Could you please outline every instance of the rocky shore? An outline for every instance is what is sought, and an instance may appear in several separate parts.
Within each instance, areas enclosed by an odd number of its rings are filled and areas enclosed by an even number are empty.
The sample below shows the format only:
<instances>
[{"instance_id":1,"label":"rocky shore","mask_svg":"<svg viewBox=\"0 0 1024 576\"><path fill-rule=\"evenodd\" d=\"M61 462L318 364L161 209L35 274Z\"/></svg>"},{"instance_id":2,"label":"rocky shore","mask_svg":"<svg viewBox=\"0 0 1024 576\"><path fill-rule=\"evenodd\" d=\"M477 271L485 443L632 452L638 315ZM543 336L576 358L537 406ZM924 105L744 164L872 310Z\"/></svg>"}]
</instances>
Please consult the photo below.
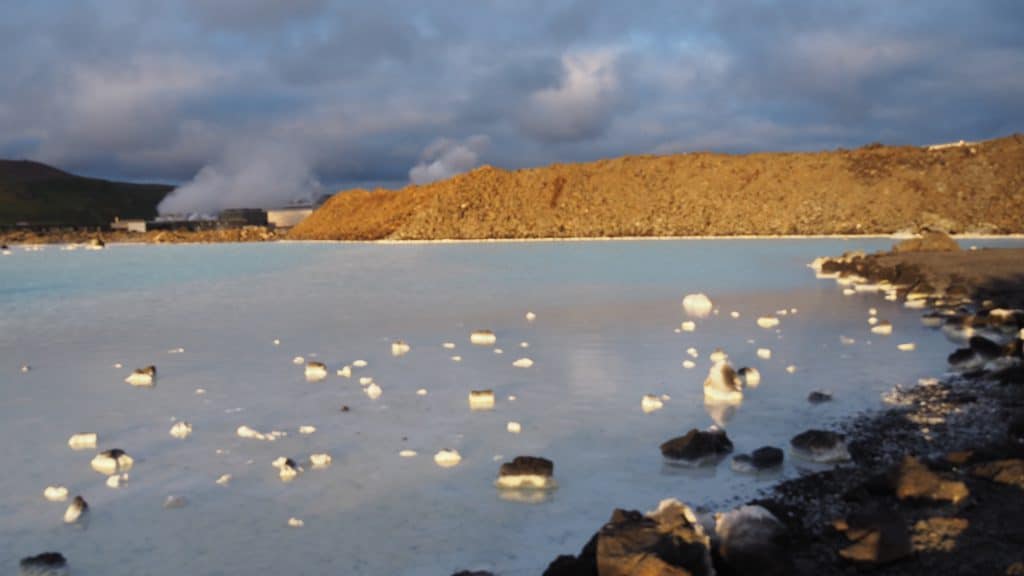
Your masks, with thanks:
<instances>
[{"instance_id":1,"label":"rocky shore","mask_svg":"<svg viewBox=\"0 0 1024 576\"><path fill-rule=\"evenodd\" d=\"M885 396L887 410L857 416L837 431L846 441L851 461L785 482L739 509L700 516L683 503L667 501L648 514L618 509L578 554L557 557L545 572L548 576L634 574L901 574L919 575L952 574L1024 574L1024 392L1024 369L1021 365L1024 311L1014 309L1024 304L1024 250L961 251L946 236L932 234L897 245L891 253L851 254L814 263L820 277L836 279L844 286L879 292L923 311L926 324L940 330L961 347L950 355L947 377L893 390Z\"/></svg>"},{"instance_id":2,"label":"rocky shore","mask_svg":"<svg viewBox=\"0 0 1024 576\"><path fill-rule=\"evenodd\" d=\"M0 231L0 243L7 245L26 244L88 244L98 239L105 243L142 243L151 244L174 243L219 243L242 242L264 242L284 239L285 233L265 226L244 226L246 227L202 230L151 230L144 233L135 233L124 231L108 231L79 228L57 228L46 230L16 230Z\"/></svg>"}]
</instances>

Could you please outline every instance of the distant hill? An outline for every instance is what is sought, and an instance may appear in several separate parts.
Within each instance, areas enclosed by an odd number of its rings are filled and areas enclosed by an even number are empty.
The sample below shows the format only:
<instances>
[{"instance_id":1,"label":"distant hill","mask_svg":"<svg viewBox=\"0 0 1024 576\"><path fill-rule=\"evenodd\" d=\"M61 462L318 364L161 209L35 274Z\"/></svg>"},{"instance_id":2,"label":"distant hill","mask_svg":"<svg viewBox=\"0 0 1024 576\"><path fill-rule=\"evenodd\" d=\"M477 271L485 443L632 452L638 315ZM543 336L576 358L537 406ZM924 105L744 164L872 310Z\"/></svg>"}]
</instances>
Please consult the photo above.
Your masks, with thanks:
<instances>
[{"instance_id":1,"label":"distant hill","mask_svg":"<svg viewBox=\"0 0 1024 576\"><path fill-rule=\"evenodd\" d=\"M157 215L156 206L174 187L166 185L124 183L77 176L47 165L30 161L0 160L0 227L8 227L23 221L35 226L105 226L115 218L151 218Z\"/></svg>"},{"instance_id":2,"label":"distant hill","mask_svg":"<svg viewBox=\"0 0 1024 576\"><path fill-rule=\"evenodd\" d=\"M1024 136L1018 135L983 142L926 148L871 145L859 149L806 153L762 153L743 155L696 153L661 156L631 156L580 164L556 164L546 167L509 171L486 166L444 181L392 191L345 191L337 194L289 233L292 239L444 239L731 235L885 234L927 227L956 232L1024 232Z\"/></svg>"}]
</instances>

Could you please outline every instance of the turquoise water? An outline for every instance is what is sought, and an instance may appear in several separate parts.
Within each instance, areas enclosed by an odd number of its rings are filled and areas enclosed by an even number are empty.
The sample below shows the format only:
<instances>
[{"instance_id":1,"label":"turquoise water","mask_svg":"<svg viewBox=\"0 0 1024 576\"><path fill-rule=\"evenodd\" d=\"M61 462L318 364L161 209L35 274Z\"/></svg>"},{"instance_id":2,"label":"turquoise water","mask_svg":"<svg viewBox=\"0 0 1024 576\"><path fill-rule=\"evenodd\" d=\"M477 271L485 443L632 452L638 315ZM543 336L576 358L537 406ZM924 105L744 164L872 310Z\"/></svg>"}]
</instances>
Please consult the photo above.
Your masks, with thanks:
<instances>
[{"instance_id":1,"label":"turquoise water","mask_svg":"<svg viewBox=\"0 0 1024 576\"><path fill-rule=\"evenodd\" d=\"M800 474L791 461L777 476L758 478L734 474L727 465L691 472L665 466L657 448L662 441L723 418L705 408L701 388L713 349L723 348L736 366L757 366L764 377L724 425L740 453L767 444L785 446L791 436L809 427L828 426L860 410L880 408L880 392L940 372L951 345L919 324L916 313L872 295L842 296L834 283L816 280L806 264L816 256L889 247L891 240L702 240L438 244L321 244L114 246L102 251L15 250L0 261L0 448L7 469L0 477L0 566L11 572L19 557L53 549L66 554L75 574L232 574L242 573L449 574L462 568L489 569L504 574L536 574L559 553L575 553L616 507L651 509L666 496L713 508L750 497L779 479ZM523 453L553 458L560 488L541 504L501 500L492 484L501 461ZM101 448L121 447L137 460L126 486L113 490L88 466L94 452L71 452L66 439L75 432L98 432ZM86 530L61 525L64 504L46 502L41 491L49 484L62 484L92 504L92 520ZM334 463L283 485L269 462L280 455L301 459L326 450ZM691 292L707 292L720 310L690 333L674 331L685 318L679 302ZM122 382L132 368L155 363L160 373L154 389L135 389ZM493 388L498 402L491 412L470 412L465 398L471 389ZM320 383L306 382L294 355L326 362L330 376ZM272 443L237 438L236 427L288 431L288 436ZM872 336L866 321L869 306L894 323L893 336ZM504 354L468 344L473 329L493 329ZM456 468L441 469L432 462L434 451L456 447L464 459ZM645 393L670 395L661 411L644 415L639 402ZM776 331L757 328L756 316L792 309ZM814 388L834 391L836 402L810 407L804 398ZM192 423L193 435L182 441L167 434L175 418ZM359 376L372 376L384 393L373 401L360 390ZM334 371L359 358L369 362L350 379L337 377ZM169 493L186 497L186 508L164 511L160 505ZM389 344L400 337L413 347L408 355L392 358ZM700 351L694 370L681 367L689 346ZM505 432L509 420L523 423L521 435ZM521 356L535 360L531 369L511 366ZM756 358L757 347L773 348L770 361ZM1022 245L1023 241L991 240L976 245ZM918 350L900 353L895 344L913 341ZM233 475L228 487L213 482L224 473ZM416 458L399 458L402 448L418 450ZM301 424L317 427L311 436L297 433ZM287 526L290 516L304 520L302 529ZM856 339L853 346L840 346L839 334Z\"/></svg>"}]
</instances>

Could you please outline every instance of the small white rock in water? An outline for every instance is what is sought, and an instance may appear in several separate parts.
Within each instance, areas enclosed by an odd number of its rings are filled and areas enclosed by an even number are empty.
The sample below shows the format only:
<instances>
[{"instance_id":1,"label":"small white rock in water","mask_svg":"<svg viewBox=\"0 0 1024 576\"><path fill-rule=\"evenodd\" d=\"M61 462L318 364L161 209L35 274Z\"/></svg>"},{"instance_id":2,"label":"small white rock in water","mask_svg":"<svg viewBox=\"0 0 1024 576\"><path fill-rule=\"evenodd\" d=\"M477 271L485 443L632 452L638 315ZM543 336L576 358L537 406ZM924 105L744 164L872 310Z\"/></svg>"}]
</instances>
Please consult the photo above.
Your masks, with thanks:
<instances>
[{"instance_id":1,"label":"small white rock in water","mask_svg":"<svg viewBox=\"0 0 1024 576\"><path fill-rule=\"evenodd\" d=\"M474 390L469 393L468 400L470 409L475 411L484 410L492 410L495 405L495 397L492 390Z\"/></svg>"},{"instance_id":2,"label":"small white rock in water","mask_svg":"<svg viewBox=\"0 0 1024 576\"><path fill-rule=\"evenodd\" d=\"M352 372L351 366L346 365L342 368L337 370L336 374L341 377L347 378L351 378Z\"/></svg>"},{"instance_id":3,"label":"small white rock in water","mask_svg":"<svg viewBox=\"0 0 1024 576\"><path fill-rule=\"evenodd\" d=\"M714 364L711 368L703 384L705 400L728 403L738 403L743 400L742 385L734 369L725 360Z\"/></svg>"},{"instance_id":4,"label":"small white rock in water","mask_svg":"<svg viewBox=\"0 0 1024 576\"><path fill-rule=\"evenodd\" d=\"M232 474L223 474L214 482L218 485L225 486L229 484L232 478Z\"/></svg>"},{"instance_id":5,"label":"small white rock in water","mask_svg":"<svg viewBox=\"0 0 1024 576\"><path fill-rule=\"evenodd\" d=\"M290 527L297 528L304 527L304 521L300 519L294 517L290 517L288 521L288 526Z\"/></svg>"},{"instance_id":6,"label":"small white rock in water","mask_svg":"<svg viewBox=\"0 0 1024 576\"><path fill-rule=\"evenodd\" d=\"M164 509L178 509L183 508L187 505L187 501L184 497L175 495L168 495L165 499L162 505Z\"/></svg>"},{"instance_id":7,"label":"small white rock in water","mask_svg":"<svg viewBox=\"0 0 1024 576\"><path fill-rule=\"evenodd\" d=\"M521 358L513 361L513 366L519 368L531 368L534 364L533 360L529 358Z\"/></svg>"},{"instance_id":8,"label":"small white rock in water","mask_svg":"<svg viewBox=\"0 0 1024 576\"><path fill-rule=\"evenodd\" d=\"M368 366L368 362L364 360L360 360L353 361L352 366L358 368L364 368Z\"/></svg>"},{"instance_id":9,"label":"small white rock in water","mask_svg":"<svg viewBox=\"0 0 1024 576\"><path fill-rule=\"evenodd\" d=\"M517 434L521 433L522 428L520 423L515 421L509 421L506 426L506 430L510 433Z\"/></svg>"},{"instance_id":10,"label":"small white rock in water","mask_svg":"<svg viewBox=\"0 0 1024 576\"><path fill-rule=\"evenodd\" d=\"M251 428L246 425L241 425L236 430L236 435L242 438L269 441L274 441L286 435L285 433L277 431L272 431L267 433L263 433Z\"/></svg>"},{"instance_id":11,"label":"small white rock in water","mask_svg":"<svg viewBox=\"0 0 1024 576\"><path fill-rule=\"evenodd\" d=\"M787 372L791 374L795 373L797 371L797 367L794 365L788 365L786 368L786 372Z\"/></svg>"},{"instance_id":12,"label":"small white rock in water","mask_svg":"<svg viewBox=\"0 0 1024 576\"><path fill-rule=\"evenodd\" d=\"M90 449L95 449L97 444L97 433L81 433L72 435L68 440L68 444L71 449L76 451Z\"/></svg>"},{"instance_id":13,"label":"small white rock in water","mask_svg":"<svg viewBox=\"0 0 1024 576\"><path fill-rule=\"evenodd\" d=\"M689 356L693 358L697 358L699 357L699 353L697 349L693 347L691 347L686 350L686 352Z\"/></svg>"},{"instance_id":14,"label":"small white rock in water","mask_svg":"<svg viewBox=\"0 0 1024 576\"><path fill-rule=\"evenodd\" d=\"M772 355L771 349L767 348L758 348L756 354L758 358L766 360L771 359Z\"/></svg>"},{"instance_id":15,"label":"small white rock in water","mask_svg":"<svg viewBox=\"0 0 1024 576\"><path fill-rule=\"evenodd\" d=\"M682 305L686 314L692 317L699 318L707 318L711 313L713 308L713 304L709 297L703 293L687 294L682 301Z\"/></svg>"},{"instance_id":16,"label":"small white rock in water","mask_svg":"<svg viewBox=\"0 0 1024 576\"><path fill-rule=\"evenodd\" d=\"M740 318L741 314L737 311L732 311L731 310L730 315L733 319L737 319Z\"/></svg>"},{"instance_id":17,"label":"small white rock in water","mask_svg":"<svg viewBox=\"0 0 1024 576\"><path fill-rule=\"evenodd\" d=\"M305 363L305 358L302 356L295 356L291 362L295 365L301 365Z\"/></svg>"},{"instance_id":18,"label":"small white rock in water","mask_svg":"<svg viewBox=\"0 0 1024 576\"><path fill-rule=\"evenodd\" d=\"M743 387L748 388L754 388L758 387L761 381L761 374L756 368L750 367L744 367L737 371L737 374Z\"/></svg>"},{"instance_id":19,"label":"small white rock in water","mask_svg":"<svg viewBox=\"0 0 1024 576\"><path fill-rule=\"evenodd\" d=\"M310 435L316 432L316 427L311 425L303 425L299 427L299 433L305 435Z\"/></svg>"},{"instance_id":20,"label":"small white rock in water","mask_svg":"<svg viewBox=\"0 0 1024 576\"><path fill-rule=\"evenodd\" d=\"M329 466L332 462L332 458L329 454L325 453L318 453L310 455L310 461L313 468L317 469L321 469Z\"/></svg>"},{"instance_id":21,"label":"small white rock in water","mask_svg":"<svg viewBox=\"0 0 1024 576\"><path fill-rule=\"evenodd\" d=\"M663 408L663 402L657 395L647 394L641 399L641 408L644 413L651 413Z\"/></svg>"},{"instance_id":22,"label":"small white rock in water","mask_svg":"<svg viewBox=\"0 0 1024 576\"><path fill-rule=\"evenodd\" d=\"M291 459L283 457L279 457L272 462L272 466L278 469L280 479L284 482L291 482L303 469Z\"/></svg>"},{"instance_id":23,"label":"small white rock in water","mask_svg":"<svg viewBox=\"0 0 1024 576\"><path fill-rule=\"evenodd\" d=\"M526 456L518 456L511 462L506 462L501 465L498 478L494 484L499 488L517 490L548 490L556 488L557 484L553 477L553 463L548 459ZM503 458L496 458L497 462Z\"/></svg>"},{"instance_id":24,"label":"small white rock in water","mask_svg":"<svg viewBox=\"0 0 1024 576\"><path fill-rule=\"evenodd\" d=\"M876 308L872 307L873 308L869 308L868 312L870 316L877 316L878 311L877 310Z\"/></svg>"},{"instance_id":25,"label":"small white rock in water","mask_svg":"<svg viewBox=\"0 0 1024 576\"><path fill-rule=\"evenodd\" d=\"M517 400L517 396L515 395L510 395L507 397L508 401L513 402Z\"/></svg>"},{"instance_id":26,"label":"small white rock in water","mask_svg":"<svg viewBox=\"0 0 1024 576\"><path fill-rule=\"evenodd\" d=\"M113 363L113 367L116 369L120 369L123 368L123 364L119 362L114 364Z\"/></svg>"},{"instance_id":27,"label":"small white rock in water","mask_svg":"<svg viewBox=\"0 0 1024 576\"><path fill-rule=\"evenodd\" d=\"M359 378L359 384L364 387L369 385L370 384L374 382L373 378L368 376L364 376Z\"/></svg>"},{"instance_id":28,"label":"small white rock in water","mask_svg":"<svg viewBox=\"0 0 1024 576\"><path fill-rule=\"evenodd\" d=\"M150 365L146 367L137 369L125 379L125 382L133 386L145 387L152 386L155 380L157 371L155 366Z\"/></svg>"},{"instance_id":29,"label":"small white rock in water","mask_svg":"<svg viewBox=\"0 0 1024 576\"><path fill-rule=\"evenodd\" d=\"M31 370L31 366L27 364L23 364L22 366L21 364L20 371L23 373L27 373Z\"/></svg>"},{"instance_id":30,"label":"small white rock in water","mask_svg":"<svg viewBox=\"0 0 1024 576\"><path fill-rule=\"evenodd\" d=\"M499 355L503 354L503 349L501 348L494 348L493 352L495 353L493 354Z\"/></svg>"},{"instance_id":31,"label":"small white rock in water","mask_svg":"<svg viewBox=\"0 0 1024 576\"><path fill-rule=\"evenodd\" d=\"M914 300L908 300L904 302L904 307L908 309L924 309L927 305L927 301L922 299L916 299Z\"/></svg>"},{"instance_id":32,"label":"small white rock in water","mask_svg":"<svg viewBox=\"0 0 1024 576\"><path fill-rule=\"evenodd\" d=\"M897 349L901 351L914 351L916 348L916 344L912 342L908 342L906 343L902 343L897 345Z\"/></svg>"},{"instance_id":33,"label":"small white rock in water","mask_svg":"<svg viewBox=\"0 0 1024 576\"><path fill-rule=\"evenodd\" d=\"M857 293L855 289L851 288L844 288L841 293L845 296L851 296L856 294Z\"/></svg>"},{"instance_id":34,"label":"small white rock in water","mask_svg":"<svg viewBox=\"0 0 1024 576\"><path fill-rule=\"evenodd\" d=\"M195 395L204 395L208 392L204 389L202 388L196 388L194 392Z\"/></svg>"},{"instance_id":35,"label":"small white rock in water","mask_svg":"<svg viewBox=\"0 0 1024 576\"><path fill-rule=\"evenodd\" d=\"M43 494L45 499L52 502L65 501L68 496L68 491L66 487L62 486L48 486L44 489Z\"/></svg>"},{"instance_id":36,"label":"small white rock in water","mask_svg":"<svg viewBox=\"0 0 1024 576\"><path fill-rule=\"evenodd\" d=\"M454 349L456 346L454 342L445 342L441 346L445 349Z\"/></svg>"},{"instance_id":37,"label":"small white rock in water","mask_svg":"<svg viewBox=\"0 0 1024 576\"><path fill-rule=\"evenodd\" d=\"M462 357L458 355L455 355L450 358L452 361L457 363L462 361Z\"/></svg>"},{"instance_id":38,"label":"small white rock in water","mask_svg":"<svg viewBox=\"0 0 1024 576\"><path fill-rule=\"evenodd\" d=\"M407 458L411 458L417 456L417 452L414 450L408 449L404 449L399 452L400 457Z\"/></svg>"},{"instance_id":39,"label":"small white rock in water","mask_svg":"<svg viewBox=\"0 0 1024 576\"><path fill-rule=\"evenodd\" d=\"M685 321L681 323L680 328L683 332L694 332L696 328L696 323L692 321Z\"/></svg>"},{"instance_id":40,"label":"small white rock in water","mask_svg":"<svg viewBox=\"0 0 1024 576\"><path fill-rule=\"evenodd\" d=\"M454 449L443 449L434 454L434 460L437 465L444 468L448 468L453 467L459 464L462 458L458 451Z\"/></svg>"},{"instance_id":41,"label":"small white rock in water","mask_svg":"<svg viewBox=\"0 0 1024 576\"><path fill-rule=\"evenodd\" d=\"M172 426L169 432L170 436L180 439L186 439L192 432L192 427L190 423L182 421L178 421Z\"/></svg>"},{"instance_id":42,"label":"small white rock in water","mask_svg":"<svg viewBox=\"0 0 1024 576\"><path fill-rule=\"evenodd\" d=\"M179 348L175 348L168 350L169 355L170 354L183 354L186 350L182 347L177 347Z\"/></svg>"},{"instance_id":43,"label":"small white rock in water","mask_svg":"<svg viewBox=\"0 0 1024 576\"><path fill-rule=\"evenodd\" d=\"M328 376L328 371L324 363L311 361L306 364L304 374L307 381L313 382L322 380Z\"/></svg>"},{"instance_id":44,"label":"small white rock in water","mask_svg":"<svg viewBox=\"0 0 1024 576\"><path fill-rule=\"evenodd\" d=\"M382 389L379 385L375 383L371 383L370 385L364 388L364 391L371 400L375 400L380 397L382 393Z\"/></svg>"},{"instance_id":45,"label":"small white rock in water","mask_svg":"<svg viewBox=\"0 0 1024 576\"><path fill-rule=\"evenodd\" d=\"M537 317L535 313L531 311L530 311L526 313L525 317L527 321L532 322L537 318L535 317Z\"/></svg>"},{"instance_id":46,"label":"small white rock in water","mask_svg":"<svg viewBox=\"0 0 1024 576\"><path fill-rule=\"evenodd\" d=\"M117 489L127 482L129 478L127 474L120 474L114 475L108 477L105 482L108 487L113 489Z\"/></svg>"},{"instance_id":47,"label":"small white rock in water","mask_svg":"<svg viewBox=\"0 0 1024 576\"><path fill-rule=\"evenodd\" d=\"M893 325L888 321L882 320L875 325L871 328L871 332L875 334L882 335L891 335L893 331Z\"/></svg>"},{"instance_id":48,"label":"small white rock in water","mask_svg":"<svg viewBox=\"0 0 1024 576\"><path fill-rule=\"evenodd\" d=\"M520 342L520 347L524 349L527 348L529 348L529 343L525 341L521 341L523 342Z\"/></svg>"},{"instance_id":49,"label":"small white rock in water","mask_svg":"<svg viewBox=\"0 0 1024 576\"><path fill-rule=\"evenodd\" d=\"M281 342L280 339L274 339L272 342L274 346L279 346Z\"/></svg>"},{"instance_id":50,"label":"small white rock in water","mask_svg":"<svg viewBox=\"0 0 1024 576\"><path fill-rule=\"evenodd\" d=\"M391 352L392 356L397 357L402 356L408 353L411 349L410 345L405 342L401 340L397 340L391 344Z\"/></svg>"},{"instance_id":51,"label":"small white rock in water","mask_svg":"<svg viewBox=\"0 0 1024 576\"><path fill-rule=\"evenodd\" d=\"M684 360L682 363L682 367L686 369L693 369L696 365L693 361L689 360Z\"/></svg>"},{"instance_id":52,"label":"small white rock in water","mask_svg":"<svg viewBox=\"0 0 1024 576\"><path fill-rule=\"evenodd\" d=\"M98 472L109 476L119 474L130 471L133 465L133 459L122 450L118 449L110 449L102 452L95 456L90 463L92 468Z\"/></svg>"},{"instance_id":53,"label":"small white rock in water","mask_svg":"<svg viewBox=\"0 0 1024 576\"><path fill-rule=\"evenodd\" d=\"M718 348L713 351L709 356L709 359L714 363L723 362L728 359L728 354L723 351L722 349Z\"/></svg>"},{"instance_id":54,"label":"small white rock in water","mask_svg":"<svg viewBox=\"0 0 1024 576\"><path fill-rule=\"evenodd\" d=\"M856 343L856 339L848 337L844 335L840 335L839 340L840 338L840 343L843 345L852 345Z\"/></svg>"},{"instance_id":55,"label":"small white rock in water","mask_svg":"<svg viewBox=\"0 0 1024 576\"><path fill-rule=\"evenodd\" d=\"M872 326L876 325L879 321L877 317L872 316L867 319L867 323Z\"/></svg>"},{"instance_id":56,"label":"small white rock in water","mask_svg":"<svg viewBox=\"0 0 1024 576\"><path fill-rule=\"evenodd\" d=\"M416 391L417 396L426 396L428 393L427 389L423 388L421 388Z\"/></svg>"},{"instance_id":57,"label":"small white rock in water","mask_svg":"<svg viewBox=\"0 0 1024 576\"><path fill-rule=\"evenodd\" d=\"M779 319L776 317L768 316L758 317L756 322L759 327L766 329L774 328L779 325Z\"/></svg>"},{"instance_id":58,"label":"small white rock in water","mask_svg":"<svg viewBox=\"0 0 1024 576\"><path fill-rule=\"evenodd\" d=\"M71 504L67 508L64 514L63 519L64 523L69 524L75 524L84 520L88 513L89 506L80 495L75 497Z\"/></svg>"},{"instance_id":59,"label":"small white rock in water","mask_svg":"<svg viewBox=\"0 0 1024 576\"><path fill-rule=\"evenodd\" d=\"M471 333L470 338L471 344L482 346L493 346L496 342L496 336L491 330L478 330Z\"/></svg>"}]
</instances>

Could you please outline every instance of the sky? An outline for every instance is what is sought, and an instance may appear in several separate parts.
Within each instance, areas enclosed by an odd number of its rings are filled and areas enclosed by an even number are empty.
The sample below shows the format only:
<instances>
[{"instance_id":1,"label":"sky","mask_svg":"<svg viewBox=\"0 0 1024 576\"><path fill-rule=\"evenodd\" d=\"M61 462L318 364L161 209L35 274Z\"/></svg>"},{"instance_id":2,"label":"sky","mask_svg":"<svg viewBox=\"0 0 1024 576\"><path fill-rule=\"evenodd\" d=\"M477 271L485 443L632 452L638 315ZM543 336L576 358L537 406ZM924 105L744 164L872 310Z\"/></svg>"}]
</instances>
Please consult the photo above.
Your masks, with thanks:
<instances>
[{"instance_id":1,"label":"sky","mask_svg":"<svg viewBox=\"0 0 1024 576\"><path fill-rule=\"evenodd\" d=\"M871 143L918 144L991 138L1024 130L1024 3L1019 0L853 0L829 3L819 0L429 0L0 0L0 157L33 159L89 176L182 184L169 210L279 204L284 200L352 187L399 186L444 178L484 164L512 168L591 160L628 154L834 149Z\"/></svg>"}]
</instances>

